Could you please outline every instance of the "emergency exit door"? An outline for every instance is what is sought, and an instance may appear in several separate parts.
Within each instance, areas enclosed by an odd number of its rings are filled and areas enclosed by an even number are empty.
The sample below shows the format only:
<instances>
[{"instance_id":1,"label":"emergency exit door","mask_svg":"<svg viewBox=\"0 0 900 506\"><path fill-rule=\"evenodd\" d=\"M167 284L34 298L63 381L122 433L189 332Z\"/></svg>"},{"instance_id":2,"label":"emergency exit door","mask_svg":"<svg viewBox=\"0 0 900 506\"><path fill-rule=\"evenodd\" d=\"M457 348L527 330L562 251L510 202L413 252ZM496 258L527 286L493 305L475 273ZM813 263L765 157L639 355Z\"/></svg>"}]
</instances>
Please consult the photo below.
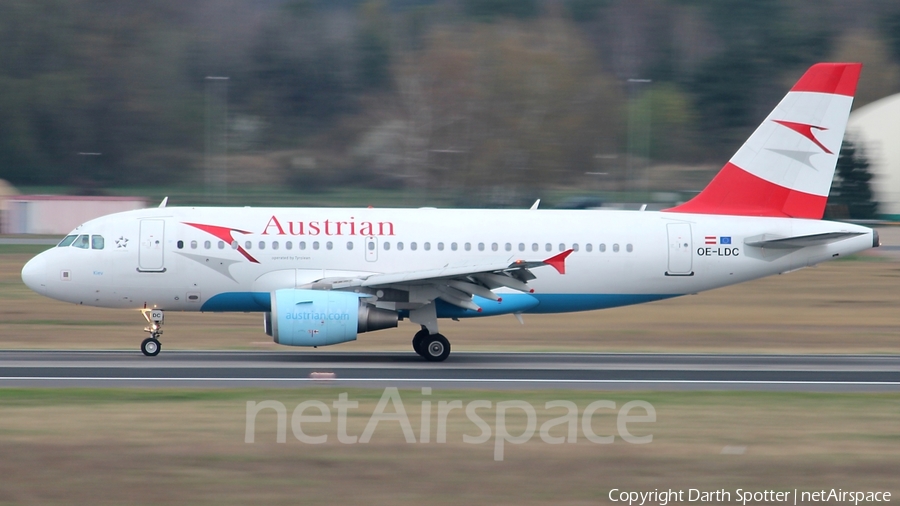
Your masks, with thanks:
<instances>
[{"instance_id":1,"label":"emergency exit door","mask_svg":"<svg viewBox=\"0 0 900 506\"><path fill-rule=\"evenodd\" d=\"M667 223L668 243L668 268L665 275L684 276L688 276L693 275L692 266L692 250L691 225L687 223Z\"/></svg>"}]
</instances>

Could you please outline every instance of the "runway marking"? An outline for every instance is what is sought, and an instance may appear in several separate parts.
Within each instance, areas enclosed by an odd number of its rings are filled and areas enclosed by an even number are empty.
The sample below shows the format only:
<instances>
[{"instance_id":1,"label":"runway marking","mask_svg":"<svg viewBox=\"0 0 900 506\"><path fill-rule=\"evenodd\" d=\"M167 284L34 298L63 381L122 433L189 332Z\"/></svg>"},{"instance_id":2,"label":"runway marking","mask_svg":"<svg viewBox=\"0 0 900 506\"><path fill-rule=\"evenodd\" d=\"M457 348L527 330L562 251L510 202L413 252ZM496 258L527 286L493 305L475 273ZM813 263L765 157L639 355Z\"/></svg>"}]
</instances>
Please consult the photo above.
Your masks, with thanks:
<instances>
[{"instance_id":1,"label":"runway marking","mask_svg":"<svg viewBox=\"0 0 900 506\"><path fill-rule=\"evenodd\" d=\"M422 382L467 383L549 383L572 384L582 383L595 384L656 384L660 383L693 384L773 385L850 385L873 386L900 386L900 381L814 381L792 380L642 380L616 379L510 379L412 378L334 378L330 379L312 378L227 378L183 377L173 378L151 377L61 377L37 376L18 376L14 377L0 377L0 381L75 381L79 380L98 381L125 381L172 382L176 381L217 382L305 382L323 383L344 382L405 382L409 383Z\"/></svg>"}]
</instances>

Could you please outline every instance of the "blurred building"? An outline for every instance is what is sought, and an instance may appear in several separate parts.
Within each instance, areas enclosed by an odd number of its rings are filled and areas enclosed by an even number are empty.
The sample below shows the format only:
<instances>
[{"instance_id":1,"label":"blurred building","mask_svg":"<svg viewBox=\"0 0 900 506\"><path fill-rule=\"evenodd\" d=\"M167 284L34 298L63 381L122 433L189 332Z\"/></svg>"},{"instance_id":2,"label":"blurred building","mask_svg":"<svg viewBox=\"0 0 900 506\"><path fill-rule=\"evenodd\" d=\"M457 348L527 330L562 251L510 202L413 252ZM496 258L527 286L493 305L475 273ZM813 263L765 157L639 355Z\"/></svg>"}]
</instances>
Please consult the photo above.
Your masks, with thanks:
<instances>
[{"instance_id":1,"label":"blurred building","mask_svg":"<svg viewBox=\"0 0 900 506\"><path fill-rule=\"evenodd\" d=\"M7 200L12 197L18 195L16 188L9 184L6 180L0 179L0 215L6 211L7 205Z\"/></svg>"},{"instance_id":2,"label":"blurred building","mask_svg":"<svg viewBox=\"0 0 900 506\"><path fill-rule=\"evenodd\" d=\"M900 94L896 94L863 106L851 113L847 131L847 139L857 143L870 163L870 169L874 177L872 187L876 199L879 203L879 214L888 219L900 220Z\"/></svg>"},{"instance_id":3,"label":"blurred building","mask_svg":"<svg viewBox=\"0 0 900 506\"><path fill-rule=\"evenodd\" d=\"M1 232L7 234L35 234L62 235L69 232L82 223L107 214L137 209L146 208L148 203L143 199L136 197L65 196L47 195L20 195L6 198L6 210L3 214Z\"/></svg>"}]
</instances>

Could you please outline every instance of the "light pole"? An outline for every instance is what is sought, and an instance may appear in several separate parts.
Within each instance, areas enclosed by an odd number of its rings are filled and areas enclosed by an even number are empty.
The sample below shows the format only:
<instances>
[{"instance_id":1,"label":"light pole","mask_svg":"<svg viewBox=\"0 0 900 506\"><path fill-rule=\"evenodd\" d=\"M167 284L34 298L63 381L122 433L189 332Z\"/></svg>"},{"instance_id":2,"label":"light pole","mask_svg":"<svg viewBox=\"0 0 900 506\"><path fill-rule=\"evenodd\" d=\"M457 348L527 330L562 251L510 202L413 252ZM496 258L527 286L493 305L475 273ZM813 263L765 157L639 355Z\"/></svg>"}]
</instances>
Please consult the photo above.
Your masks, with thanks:
<instances>
[{"instance_id":1,"label":"light pole","mask_svg":"<svg viewBox=\"0 0 900 506\"><path fill-rule=\"evenodd\" d=\"M227 101L227 85L230 77L218 76L206 76L205 111L205 186L207 198L215 194L223 199L227 196L227 138L228 132Z\"/></svg>"},{"instance_id":2,"label":"light pole","mask_svg":"<svg viewBox=\"0 0 900 506\"><path fill-rule=\"evenodd\" d=\"M649 100L639 108L639 104L642 94L638 93L638 85L652 83L652 79L634 78L627 79L629 95L628 108L627 147L628 154L626 164L626 190L634 190L632 183L632 176L634 169L634 157L636 153L641 155L646 161L645 174L646 178L646 170L649 166L651 107Z\"/></svg>"}]
</instances>

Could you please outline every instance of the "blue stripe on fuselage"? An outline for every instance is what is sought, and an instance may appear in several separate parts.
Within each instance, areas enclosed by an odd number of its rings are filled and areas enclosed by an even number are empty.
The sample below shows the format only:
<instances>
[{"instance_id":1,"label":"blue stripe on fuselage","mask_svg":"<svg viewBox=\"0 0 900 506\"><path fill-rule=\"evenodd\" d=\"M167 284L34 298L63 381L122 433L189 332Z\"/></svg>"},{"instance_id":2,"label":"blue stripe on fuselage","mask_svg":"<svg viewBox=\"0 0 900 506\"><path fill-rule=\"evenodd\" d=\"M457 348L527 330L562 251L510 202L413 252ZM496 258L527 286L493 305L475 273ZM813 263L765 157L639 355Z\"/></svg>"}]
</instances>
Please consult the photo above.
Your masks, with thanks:
<instances>
[{"instance_id":1,"label":"blue stripe on fuselage","mask_svg":"<svg viewBox=\"0 0 900 506\"><path fill-rule=\"evenodd\" d=\"M503 301L498 303L477 297L473 301L484 309L481 313L474 311L460 308L442 301L437 300L437 317L442 318L462 318L488 316L513 313L561 313L603 309L638 304L680 296L680 294L533 294L515 293L502 295ZM213 296L202 305L201 311L216 312L264 312L271 311L269 292L227 292ZM401 315L408 316L408 311L401 311Z\"/></svg>"}]
</instances>

